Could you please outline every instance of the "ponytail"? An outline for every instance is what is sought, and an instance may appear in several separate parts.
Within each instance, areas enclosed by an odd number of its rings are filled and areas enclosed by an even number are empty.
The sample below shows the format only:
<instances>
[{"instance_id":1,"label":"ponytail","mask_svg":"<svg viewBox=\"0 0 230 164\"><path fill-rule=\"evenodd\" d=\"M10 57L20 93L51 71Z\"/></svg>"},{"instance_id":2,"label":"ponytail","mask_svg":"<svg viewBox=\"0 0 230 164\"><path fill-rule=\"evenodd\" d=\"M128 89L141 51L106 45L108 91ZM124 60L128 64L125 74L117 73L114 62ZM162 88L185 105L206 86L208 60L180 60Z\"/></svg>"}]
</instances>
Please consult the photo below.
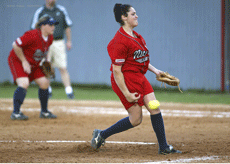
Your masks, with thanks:
<instances>
[{"instance_id":1,"label":"ponytail","mask_svg":"<svg viewBox=\"0 0 230 164\"><path fill-rule=\"evenodd\" d=\"M116 3L114 7L114 14L116 22L118 22L122 27L124 24L124 22L121 17L122 17L123 14L126 18L128 15L128 13L130 9L132 6L127 4L121 5L123 4Z\"/></svg>"}]
</instances>

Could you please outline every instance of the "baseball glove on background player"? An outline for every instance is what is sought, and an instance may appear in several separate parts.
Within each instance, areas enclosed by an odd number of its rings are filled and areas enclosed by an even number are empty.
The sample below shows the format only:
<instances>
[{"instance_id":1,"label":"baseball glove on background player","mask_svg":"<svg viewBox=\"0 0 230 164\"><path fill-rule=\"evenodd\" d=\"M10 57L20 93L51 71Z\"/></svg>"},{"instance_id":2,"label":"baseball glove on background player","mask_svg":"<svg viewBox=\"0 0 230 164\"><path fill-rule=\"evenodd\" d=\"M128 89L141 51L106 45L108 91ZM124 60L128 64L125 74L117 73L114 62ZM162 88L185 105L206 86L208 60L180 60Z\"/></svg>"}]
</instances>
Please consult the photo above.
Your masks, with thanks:
<instances>
[{"instance_id":1,"label":"baseball glove on background player","mask_svg":"<svg viewBox=\"0 0 230 164\"><path fill-rule=\"evenodd\" d=\"M161 87L164 82L164 84L166 89L166 85L165 83L167 83L169 85L174 86L178 86L179 91L182 93L183 93L180 88L179 86L180 80L177 78L173 76L166 72L162 72L164 73L159 73L161 74L157 76L156 79L161 82L162 82Z\"/></svg>"},{"instance_id":2,"label":"baseball glove on background player","mask_svg":"<svg viewBox=\"0 0 230 164\"><path fill-rule=\"evenodd\" d=\"M54 79L55 77L55 71L50 62L46 61L47 60L42 60L40 64L41 68L42 68L43 72L47 78L49 78Z\"/></svg>"}]
</instances>

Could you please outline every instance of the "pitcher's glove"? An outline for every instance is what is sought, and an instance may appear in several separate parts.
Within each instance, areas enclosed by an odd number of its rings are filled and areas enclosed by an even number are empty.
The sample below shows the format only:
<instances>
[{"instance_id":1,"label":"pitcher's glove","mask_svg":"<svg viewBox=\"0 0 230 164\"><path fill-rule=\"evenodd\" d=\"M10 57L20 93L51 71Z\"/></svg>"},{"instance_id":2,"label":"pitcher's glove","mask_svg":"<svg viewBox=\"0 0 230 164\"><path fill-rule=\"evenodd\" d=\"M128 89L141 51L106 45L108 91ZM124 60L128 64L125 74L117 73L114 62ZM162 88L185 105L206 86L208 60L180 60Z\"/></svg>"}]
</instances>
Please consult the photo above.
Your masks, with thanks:
<instances>
[{"instance_id":1,"label":"pitcher's glove","mask_svg":"<svg viewBox=\"0 0 230 164\"><path fill-rule=\"evenodd\" d=\"M164 82L164 84L166 89L166 85L165 83L167 83L169 85L174 86L178 86L179 91L182 93L183 93L180 88L179 86L180 80L177 78L173 76L166 72L162 72L162 73L159 74L161 75L156 76L156 79L161 82L162 82L161 87Z\"/></svg>"},{"instance_id":2,"label":"pitcher's glove","mask_svg":"<svg viewBox=\"0 0 230 164\"><path fill-rule=\"evenodd\" d=\"M43 72L47 78L49 78L54 79L55 77L55 71L53 67L52 67L50 62L46 61L44 61L41 65Z\"/></svg>"}]
</instances>

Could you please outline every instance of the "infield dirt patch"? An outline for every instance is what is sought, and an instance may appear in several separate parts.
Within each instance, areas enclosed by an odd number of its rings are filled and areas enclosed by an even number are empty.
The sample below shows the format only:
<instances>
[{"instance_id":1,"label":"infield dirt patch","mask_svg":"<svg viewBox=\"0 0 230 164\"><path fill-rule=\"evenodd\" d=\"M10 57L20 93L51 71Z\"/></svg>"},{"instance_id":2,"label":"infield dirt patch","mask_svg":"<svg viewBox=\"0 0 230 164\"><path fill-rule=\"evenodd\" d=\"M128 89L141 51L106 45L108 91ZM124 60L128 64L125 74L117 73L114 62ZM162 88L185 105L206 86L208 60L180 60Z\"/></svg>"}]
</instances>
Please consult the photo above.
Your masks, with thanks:
<instances>
[{"instance_id":1,"label":"infield dirt patch","mask_svg":"<svg viewBox=\"0 0 230 164\"><path fill-rule=\"evenodd\" d=\"M39 119L39 113L40 107L39 100L35 99L26 99L22 107L22 112L29 117L29 121L13 121L9 118L13 108L12 99L0 99L0 162L5 163L57 163L137 163L171 161L175 161L183 162L183 159L193 159L187 162L205 162L226 163L230 162L230 117L228 117L230 110L230 105L203 105L185 104L161 103L162 112L168 110L188 111L200 111L211 113L202 117L164 116L164 120L167 140L175 148L182 151L182 154L158 155L158 144L150 145L107 143L97 151L93 150L90 145L90 141L92 137L92 132L95 128L104 129L115 123L122 118L127 117L123 114L103 114L95 112L72 112L79 111L94 107L95 110L101 108L110 110L119 111L123 108L120 102L112 101L91 101L63 100L50 100L49 105L49 109L59 117L57 119L49 120ZM107 139L107 141L157 143L156 137L151 125L150 118L148 115L144 115L142 125L122 133L116 134ZM212 115L213 112L222 114L221 117ZM75 141L85 141L83 142L73 142ZM70 141L68 142L59 142L61 141ZM46 142L48 141L56 141L54 142Z\"/></svg>"}]
</instances>

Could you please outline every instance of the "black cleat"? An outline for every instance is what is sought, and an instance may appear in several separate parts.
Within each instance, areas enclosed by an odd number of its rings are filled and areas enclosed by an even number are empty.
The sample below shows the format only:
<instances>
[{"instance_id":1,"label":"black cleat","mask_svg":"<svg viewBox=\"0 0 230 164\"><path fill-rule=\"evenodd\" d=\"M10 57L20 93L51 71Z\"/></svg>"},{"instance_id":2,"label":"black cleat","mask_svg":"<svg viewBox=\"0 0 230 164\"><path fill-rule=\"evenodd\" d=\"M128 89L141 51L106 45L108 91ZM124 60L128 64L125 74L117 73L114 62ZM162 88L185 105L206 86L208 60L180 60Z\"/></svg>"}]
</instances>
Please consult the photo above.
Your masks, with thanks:
<instances>
[{"instance_id":1,"label":"black cleat","mask_svg":"<svg viewBox=\"0 0 230 164\"><path fill-rule=\"evenodd\" d=\"M92 136L93 134L93 137L91 141L91 146L95 149L101 148L100 147L102 144L104 147L105 141L106 140L102 138L100 134L101 130L97 129L94 130Z\"/></svg>"},{"instance_id":2,"label":"black cleat","mask_svg":"<svg viewBox=\"0 0 230 164\"><path fill-rule=\"evenodd\" d=\"M181 151L173 149L173 146L169 145L168 146L165 150L160 150L159 148L158 154L163 154L164 155L176 153L183 153Z\"/></svg>"},{"instance_id":3,"label":"black cleat","mask_svg":"<svg viewBox=\"0 0 230 164\"><path fill-rule=\"evenodd\" d=\"M21 112L17 113L19 114L13 112L10 117L12 120L28 120L28 116L26 116Z\"/></svg>"},{"instance_id":4,"label":"black cleat","mask_svg":"<svg viewBox=\"0 0 230 164\"><path fill-rule=\"evenodd\" d=\"M52 119L57 118L57 116L53 114L49 111L45 112L41 112L40 114L40 118L48 119Z\"/></svg>"}]
</instances>

